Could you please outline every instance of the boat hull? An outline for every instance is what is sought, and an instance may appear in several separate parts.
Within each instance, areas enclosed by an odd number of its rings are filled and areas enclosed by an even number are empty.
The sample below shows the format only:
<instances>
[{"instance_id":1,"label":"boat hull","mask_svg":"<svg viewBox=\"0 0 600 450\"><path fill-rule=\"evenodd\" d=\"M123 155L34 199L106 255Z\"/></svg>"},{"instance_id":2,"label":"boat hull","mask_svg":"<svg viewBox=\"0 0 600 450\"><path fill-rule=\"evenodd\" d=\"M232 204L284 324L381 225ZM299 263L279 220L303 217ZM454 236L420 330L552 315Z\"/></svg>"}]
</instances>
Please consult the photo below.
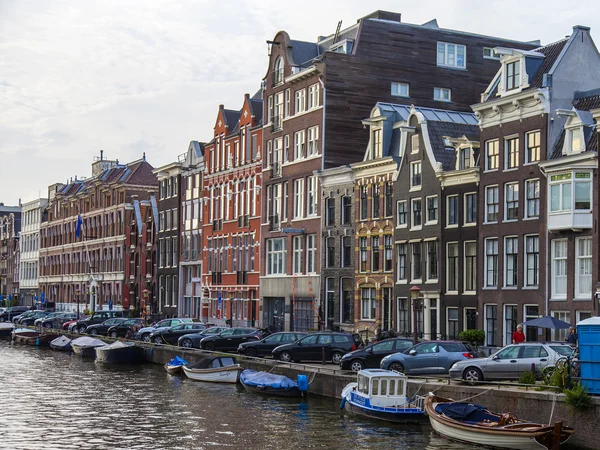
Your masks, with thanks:
<instances>
[{"instance_id":1,"label":"boat hull","mask_svg":"<svg viewBox=\"0 0 600 450\"><path fill-rule=\"evenodd\" d=\"M178 375L182 373L182 365L172 366L165 364L164 367L167 373L168 373L172 375Z\"/></svg>"},{"instance_id":2,"label":"boat hull","mask_svg":"<svg viewBox=\"0 0 600 450\"><path fill-rule=\"evenodd\" d=\"M95 352L96 361L101 363L110 364L134 364L142 362L144 354L142 348L141 348L134 345L120 348L112 348L96 347Z\"/></svg>"},{"instance_id":3,"label":"boat hull","mask_svg":"<svg viewBox=\"0 0 600 450\"><path fill-rule=\"evenodd\" d=\"M344 403L344 409L350 413L371 419L381 420L394 423L413 424L419 424L427 420L427 416L422 412L393 412L377 411L363 408L359 405L355 404L347 400Z\"/></svg>"},{"instance_id":4,"label":"boat hull","mask_svg":"<svg viewBox=\"0 0 600 450\"><path fill-rule=\"evenodd\" d=\"M183 371L187 377L195 381L199 381L223 383L229 383L236 384L239 378L239 375L242 370L241 365L237 364L235 365L211 369L191 369L186 366L183 366Z\"/></svg>"},{"instance_id":5,"label":"boat hull","mask_svg":"<svg viewBox=\"0 0 600 450\"><path fill-rule=\"evenodd\" d=\"M98 347L82 346L72 345L72 349L75 354L76 355L85 358L95 358L96 354L96 348Z\"/></svg>"},{"instance_id":6,"label":"boat hull","mask_svg":"<svg viewBox=\"0 0 600 450\"><path fill-rule=\"evenodd\" d=\"M288 388L280 388L266 387L250 386L246 384L241 380L239 381L247 391L265 395L268 395L293 398L294 397L302 397L303 393L296 387Z\"/></svg>"}]
</instances>

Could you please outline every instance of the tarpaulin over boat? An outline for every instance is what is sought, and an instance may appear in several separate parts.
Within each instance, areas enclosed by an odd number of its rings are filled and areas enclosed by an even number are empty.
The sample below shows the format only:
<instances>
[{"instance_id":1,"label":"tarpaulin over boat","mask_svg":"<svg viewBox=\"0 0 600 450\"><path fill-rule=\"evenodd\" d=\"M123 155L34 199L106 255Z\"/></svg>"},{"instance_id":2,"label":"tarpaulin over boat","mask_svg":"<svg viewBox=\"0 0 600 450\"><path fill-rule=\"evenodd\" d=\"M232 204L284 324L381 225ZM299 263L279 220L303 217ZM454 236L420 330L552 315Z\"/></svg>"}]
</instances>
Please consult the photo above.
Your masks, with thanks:
<instances>
[{"instance_id":1,"label":"tarpaulin over boat","mask_svg":"<svg viewBox=\"0 0 600 450\"><path fill-rule=\"evenodd\" d=\"M292 388L297 386L296 382L284 376L263 372L259 372L251 370L244 370L240 376L240 380L245 384L249 386L262 387L268 387L286 389Z\"/></svg>"},{"instance_id":2,"label":"tarpaulin over boat","mask_svg":"<svg viewBox=\"0 0 600 450\"><path fill-rule=\"evenodd\" d=\"M186 361L178 356L176 356L166 364L169 366L180 366L189 364Z\"/></svg>"},{"instance_id":3,"label":"tarpaulin over boat","mask_svg":"<svg viewBox=\"0 0 600 450\"><path fill-rule=\"evenodd\" d=\"M57 348L65 348L70 346L71 341L72 340L65 336L59 336L50 342L50 345Z\"/></svg>"},{"instance_id":4,"label":"tarpaulin over boat","mask_svg":"<svg viewBox=\"0 0 600 450\"><path fill-rule=\"evenodd\" d=\"M486 420L496 420L499 418L489 413L489 412L484 406L473 404L458 402L454 402L452 403L440 403L435 406L435 411L457 421L470 422L482 422Z\"/></svg>"},{"instance_id":5,"label":"tarpaulin over boat","mask_svg":"<svg viewBox=\"0 0 600 450\"><path fill-rule=\"evenodd\" d=\"M85 347L97 347L104 346L107 344L101 340L95 338L87 337L80 337L75 339L74 339L71 344L72 346Z\"/></svg>"}]
</instances>

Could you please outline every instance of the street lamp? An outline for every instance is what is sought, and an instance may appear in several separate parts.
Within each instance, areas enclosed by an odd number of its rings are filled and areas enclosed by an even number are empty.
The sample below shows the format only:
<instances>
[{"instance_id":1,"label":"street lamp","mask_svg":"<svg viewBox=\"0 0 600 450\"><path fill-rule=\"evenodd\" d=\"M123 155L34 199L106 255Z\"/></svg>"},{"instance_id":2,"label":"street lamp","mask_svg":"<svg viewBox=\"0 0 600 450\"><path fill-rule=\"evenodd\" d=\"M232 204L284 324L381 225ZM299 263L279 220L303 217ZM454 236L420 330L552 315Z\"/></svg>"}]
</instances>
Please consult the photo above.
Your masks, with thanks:
<instances>
[{"instance_id":1,"label":"street lamp","mask_svg":"<svg viewBox=\"0 0 600 450\"><path fill-rule=\"evenodd\" d=\"M409 289L411 297L413 304L413 328L414 332L413 337L413 341L415 345L418 343L417 314L418 311L422 311L423 307L421 300L421 290L419 286L414 286Z\"/></svg>"},{"instance_id":2,"label":"street lamp","mask_svg":"<svg viewBox=\"0 0 600 450\"><path fill-rule=\"evenodd\" d=\"M77 317L79 320L80 314L80 310L79 306L80 300L79 298L81 293L80 289L78 289L75 291L77 306Z\"/></svg>"}]
</instances>

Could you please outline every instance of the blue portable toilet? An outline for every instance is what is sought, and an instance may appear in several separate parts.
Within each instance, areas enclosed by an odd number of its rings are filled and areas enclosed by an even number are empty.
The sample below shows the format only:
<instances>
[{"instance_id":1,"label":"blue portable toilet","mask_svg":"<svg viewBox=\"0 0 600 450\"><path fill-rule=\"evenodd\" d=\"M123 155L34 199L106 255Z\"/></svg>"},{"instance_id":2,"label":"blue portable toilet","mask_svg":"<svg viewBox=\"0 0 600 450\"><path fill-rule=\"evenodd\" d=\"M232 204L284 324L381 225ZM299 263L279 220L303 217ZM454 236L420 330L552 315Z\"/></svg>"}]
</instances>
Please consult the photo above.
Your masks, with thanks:
<instances>
[{"instance_id":1,"label":"blue portable toilet","mask_svg":"<svg viewBox=\"0 0 600 450\"><path fill-rule=\"evenodd\" d=\"M590 394L600 394L600 317L592 317L577 323L578 342L580 359L580 373L582 386L585 387Z\"/></svg>"}]
</instances>

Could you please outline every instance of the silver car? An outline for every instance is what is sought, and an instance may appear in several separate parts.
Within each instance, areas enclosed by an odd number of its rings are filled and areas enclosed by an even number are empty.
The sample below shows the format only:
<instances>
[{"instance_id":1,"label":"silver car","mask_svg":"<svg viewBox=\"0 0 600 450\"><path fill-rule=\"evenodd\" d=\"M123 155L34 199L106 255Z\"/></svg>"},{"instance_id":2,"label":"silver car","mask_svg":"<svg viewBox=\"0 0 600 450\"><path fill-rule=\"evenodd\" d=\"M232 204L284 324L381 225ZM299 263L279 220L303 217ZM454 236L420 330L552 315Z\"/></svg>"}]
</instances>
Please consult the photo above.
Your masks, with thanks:
<instances>
[{"instance_id":1,"label":"silver car","mask_svg":"<svg viewBox=\"0 0 600 450\"><path fill-rule=\"evenodd\" d=\"M486 358L478 358L456 362L451 368L449 372L451 378L472 381L479 381L497 379L519 379L523 372L533 370L535 376L540 378L546 368L554 367L559 358L571 355L573 348L565 343L541 343L533 342L509 345L501 349L491 356Z\"/></svg>"}]
</instances>

